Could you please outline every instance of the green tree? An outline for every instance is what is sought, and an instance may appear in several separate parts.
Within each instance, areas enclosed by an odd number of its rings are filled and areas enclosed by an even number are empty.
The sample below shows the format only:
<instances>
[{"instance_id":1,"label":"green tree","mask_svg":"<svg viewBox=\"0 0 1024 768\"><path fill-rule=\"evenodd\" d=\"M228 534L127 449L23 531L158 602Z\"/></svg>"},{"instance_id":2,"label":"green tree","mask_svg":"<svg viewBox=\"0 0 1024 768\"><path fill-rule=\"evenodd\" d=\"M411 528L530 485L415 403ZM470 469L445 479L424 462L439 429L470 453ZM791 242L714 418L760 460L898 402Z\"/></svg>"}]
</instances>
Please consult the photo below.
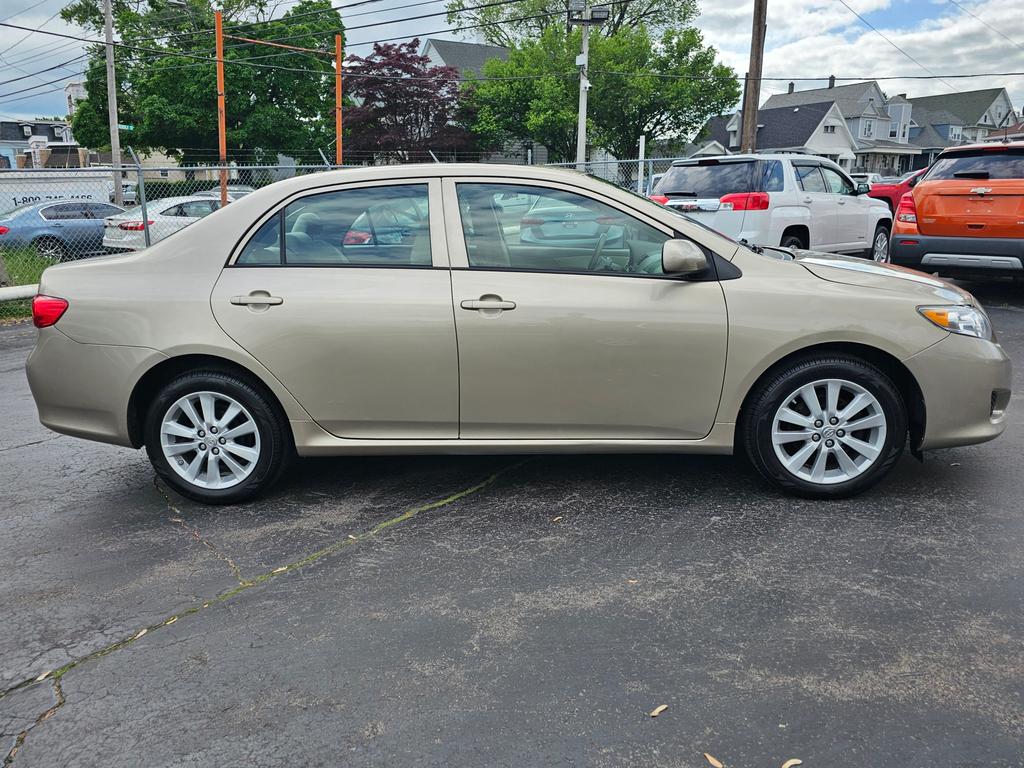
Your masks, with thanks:
<instances>
[{"instance_id":1,"label":"green tree","mask_svg":"<svg viewBox=\"0 0 1024 768\"><path fill-rule=\"evenodd\" d=\"M449 0L446 6L449 23L478 28L487 42L497 45L511 46L518 41L538 38L549 28L566 28L567 0L522 0L501 5L480 8L480 0ZM651 29L659 30L671 27L681 27L691 22L697 12L697 0L609 0L610 17L607 23L594 29L595 33L611 36L622 30L644 25Z\"/></svg>"},{"instance_id":2,"label":"green tree","mask_svg":"<svg viewBox=\"0 0 1024 768\"><path fill-rule=\"evenodd\" d=\"M259 40L283 40L291 45L326 51L324 55L289 53L226 39L225 46L226 121L229 158L250 161L273 160L278 152L318 159L317 147L327 148L333 140L334 79L333 56L334 35L344 30L340 16L327 0L302 0L280 18L267 22L265 2L225 3L225 26L229 31L252 20L263 23L238 29L235 34ZM209 60L215 47L213 7L209 0L189 0L185 10L162 3L145 4L119 3L115 6L119 38L127 45L116 50L119 93L119 122L133 124L134 132L122 134L122 142L144 151L160 147L188 162L214 160L218 144L215 62ZM74 125L77 139L90 146L108 146L106 123L106 78L101 49L94 51L86 77L87 100L79 104ZM65 9L64 17L93 28L101 23L96 0L79 0Z\"/></svg>"},{"instance_id":3,"label":"green tree","mask_svg":"<svg viewBox=\"0 0 1024 768\"><path fill-rule=\"evenodd\" d=\"M647 134L648 139L682 143L712 117L737 103L740 91L734 70L715 61L716 50L704 44L699 31L692 27L667 30L655 41L643 25L605 37L593 38L590 48L590 94L588 114L588 137L591 143L621 158L634 157L640 135ZM467 91L476 111L475 132L495 143L528 138L547 147L553 161L569 161L575 156L578 80L574 60L580 46L580 31L551 26L537 40L519 42L511 48L508 60L493 59L484 66L484 78Z\"/></svg>"}]
</instances>

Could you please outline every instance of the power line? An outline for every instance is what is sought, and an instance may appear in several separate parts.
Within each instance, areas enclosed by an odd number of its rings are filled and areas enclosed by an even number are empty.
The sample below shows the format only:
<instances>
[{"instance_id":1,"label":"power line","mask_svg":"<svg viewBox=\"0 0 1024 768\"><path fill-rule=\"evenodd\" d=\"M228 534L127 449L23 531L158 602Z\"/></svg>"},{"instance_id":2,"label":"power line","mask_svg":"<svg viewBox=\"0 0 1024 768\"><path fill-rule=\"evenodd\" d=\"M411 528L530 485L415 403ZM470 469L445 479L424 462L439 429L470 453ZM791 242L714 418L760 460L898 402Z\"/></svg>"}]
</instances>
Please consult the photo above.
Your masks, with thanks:
<instances>
[{"instance_id":1,"label":"power line","mask_svg":"<svg viewBox=\"0 0 1024 768\"><path fill-rule=\"evenodd\" d=\"M982 18L973 13L955 0L950 0L951 3L961 10L980 22L987 27L1018 48L1024 50L1024 46L1009 37L996 27L990 24Z\"/></svg>"},{"instance_id":2,"label":"power line","mask_svg":"<svg viewBox=\"0 0 1024 768\"><path fill-rule=\"evenodd\" d=\"M82 54L69 60L32 73L28 73L21 76L2 81L0 81L0 85L5 85L14 82L37 76L44 73L57 69L62 68L76 61L86 58L87 54Z\"/></svg>"},{"instance_id":3,"label":"power line","mask_svg":"<svg viewBox=\"0 0 1024 768\"><path fill-rule=\"evenodd\" d=\"M7 16L3 17L0 21L5 21L28 12L49 1L50 0L39 0L26 8L25 8Z\"/></svg>"},{"instance_id":4,"label":"power line","mask_svg":"<svg viewBox=\"0 0 1024 768\"><path fill-rule=\"evenodd\" d=\"M904 50L878 29L859 13L855 10L844 0L838 0L843 6L857 17L862 22L907 58L930 74L935 75L931 70ZM940 77L936 76L935 77L949 87L953 92L958 90Z\"/></svg>"}]
</instances>

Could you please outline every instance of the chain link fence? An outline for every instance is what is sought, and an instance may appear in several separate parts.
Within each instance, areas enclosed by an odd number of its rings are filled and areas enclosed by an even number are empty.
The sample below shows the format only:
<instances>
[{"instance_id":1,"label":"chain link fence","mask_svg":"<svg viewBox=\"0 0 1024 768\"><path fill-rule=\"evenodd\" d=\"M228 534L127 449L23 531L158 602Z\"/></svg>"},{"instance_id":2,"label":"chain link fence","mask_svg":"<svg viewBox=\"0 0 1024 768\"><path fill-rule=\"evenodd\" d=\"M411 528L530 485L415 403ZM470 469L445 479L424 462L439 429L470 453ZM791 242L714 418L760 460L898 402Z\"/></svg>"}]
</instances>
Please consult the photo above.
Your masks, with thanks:
<instances>
[{"instance_id":1,"label":"chain link fence","mask_svg":"<svg viewBox=\"0 0 1024 768\"><path fill-rule=\"evenodd\" d=\"M139 250L163 239L220 208L220 175L226 176L228 202L281 179L333 169L327 165L152 167L131 164L117 171L108 167L53 169L0 169L0 318L25 316L29 311L30 286L37 284L43 271L52 264L106 254ZM658 175L670 166L674 158L587 161L583 171L642 194L650 194ZM549 167L577 168L575 163L549 164ZM515 162L515 158L493 158L499 162ZM4 289L24 285L23 291Z\"/></svg>"}]
</instances>

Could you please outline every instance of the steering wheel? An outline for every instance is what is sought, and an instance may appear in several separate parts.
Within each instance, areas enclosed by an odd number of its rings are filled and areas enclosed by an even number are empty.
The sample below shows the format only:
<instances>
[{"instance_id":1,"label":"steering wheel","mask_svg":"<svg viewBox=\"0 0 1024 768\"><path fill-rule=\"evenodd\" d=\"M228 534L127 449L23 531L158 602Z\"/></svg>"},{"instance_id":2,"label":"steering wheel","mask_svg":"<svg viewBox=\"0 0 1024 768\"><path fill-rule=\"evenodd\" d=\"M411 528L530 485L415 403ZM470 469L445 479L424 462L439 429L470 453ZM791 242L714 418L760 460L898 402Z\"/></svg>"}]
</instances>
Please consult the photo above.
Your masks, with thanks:
<instances>
[{"instance_id":1,"label":"steering wheel","mask_svg":"<svg viewBox=\"0 0 1024 768\"><path fill-rule=\"evenodd\" d=\"M601 263L604 249L607 238L607 232L603 232L600 236L594 253L588 265L587 270L591 272L598 271L598 268Z\"/></svg>"}]
</instances>

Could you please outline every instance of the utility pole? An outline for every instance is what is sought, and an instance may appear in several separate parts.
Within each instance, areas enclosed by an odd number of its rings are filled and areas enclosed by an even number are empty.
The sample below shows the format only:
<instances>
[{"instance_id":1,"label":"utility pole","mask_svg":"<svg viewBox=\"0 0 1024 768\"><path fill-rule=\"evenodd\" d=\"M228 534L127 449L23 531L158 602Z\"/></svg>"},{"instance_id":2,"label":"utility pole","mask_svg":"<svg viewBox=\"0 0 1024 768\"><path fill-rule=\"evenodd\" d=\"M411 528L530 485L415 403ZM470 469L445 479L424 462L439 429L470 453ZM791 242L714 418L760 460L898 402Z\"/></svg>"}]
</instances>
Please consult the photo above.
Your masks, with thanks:
<instances>
[{"instance_id":1,"label":"utility pole","mask_svg":"<svg viewBox=\"0 0 1024 768\"><path fill-rule=\"evenodd\" d=\"M215 11L215 18L216 88L217 86L219 160L220 168L220 201L222 207L227 205L227 182L228 178L227 165L226 136L226 117L223 32L222 11Z\"/></svg>"},{"instance_id":2,"label":"utility pole","mask_svg":"<svg viewBox=\"0 0 1024 768\"><path fill-rule=\"evenodd\" d=\"M767 0L754 0L754 4L749 69L746 76L742 112L742 127L741 152L750 153L756 151L758 109L760 88L761 83L766 26Z\"/></svg>"},{"instance_id":3,"label":"utility pole","mask_svg":"<svg viewBox=\"0 0 1024 768\"><path fill-rule=\"evenodd\" d=\"M584 173L586 168L587 116L587 102L590 85L588 78L589 52L589 27L602 24L610 18L610 9L606 6L599 6L592 9L587 5L587 0L569 0L567 24L582 26L582 41L581 52L575 62L580 68L578 120L576 152L576 169Z\"/></svg>"},{"instance_id":4,"label":"utility pole","mask_svg":"<svg viewBox=\"0 0 1024 768\"><path fill-rule=\"evenodd\" d=\"M115 73L113 35L112 0L104 0L105 32L105 52L109 130L112 158L114 203L120 207L123 203L123 186L121 174L121 160L118 121L117 88Z\"/></svg>"}]
</instances>

